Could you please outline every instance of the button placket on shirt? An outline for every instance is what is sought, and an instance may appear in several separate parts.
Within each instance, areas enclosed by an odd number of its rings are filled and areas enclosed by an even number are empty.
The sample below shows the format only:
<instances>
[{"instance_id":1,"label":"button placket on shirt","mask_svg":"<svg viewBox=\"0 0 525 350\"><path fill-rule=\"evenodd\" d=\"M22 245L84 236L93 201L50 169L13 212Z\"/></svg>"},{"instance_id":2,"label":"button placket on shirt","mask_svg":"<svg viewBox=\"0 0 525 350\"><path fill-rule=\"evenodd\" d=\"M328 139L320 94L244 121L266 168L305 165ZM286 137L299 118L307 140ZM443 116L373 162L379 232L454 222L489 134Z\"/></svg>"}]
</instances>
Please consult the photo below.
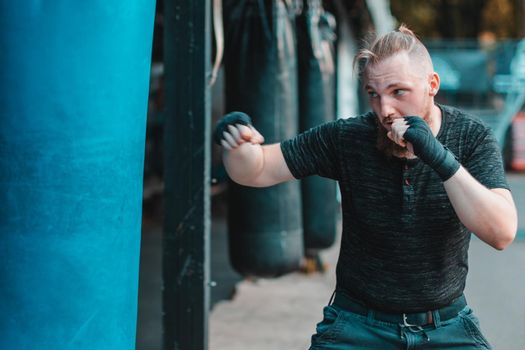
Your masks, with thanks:
<instances>
[{"instance_id":1,"label":"button placket on shirt","mask_svg":"<svg viewBox=\"0 0 525 350\"><path fill-rule=\"evenodd\" d=\"M413 184L412 173L411 168L405 163L402 168L402 181L403 203L403 218L405 222L409 218L406 216L411 216L412 212L414 208L414 194L415 196Z\"/></svg>"}]
</instances>

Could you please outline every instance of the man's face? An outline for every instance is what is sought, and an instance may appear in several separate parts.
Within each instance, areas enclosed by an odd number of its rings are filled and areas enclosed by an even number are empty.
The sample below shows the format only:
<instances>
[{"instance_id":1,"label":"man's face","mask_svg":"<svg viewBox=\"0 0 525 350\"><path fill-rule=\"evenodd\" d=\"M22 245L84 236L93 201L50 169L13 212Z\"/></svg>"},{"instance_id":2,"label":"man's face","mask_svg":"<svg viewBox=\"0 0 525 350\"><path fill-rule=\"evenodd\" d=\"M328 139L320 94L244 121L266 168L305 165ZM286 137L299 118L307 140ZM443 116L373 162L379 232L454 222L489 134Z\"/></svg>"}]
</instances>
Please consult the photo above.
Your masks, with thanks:
<instances>
[{"instance_id":1,"label":"man's face","mask_svg":"<svg viewBox=\"0 0 525 350\"><path fill-rule=\"evenodd\" d=\"M384 143L398 153L403 150L392 145L386 137L386 132L390 131L393 120L399 118L412 115L419 116L430 122L433 100L439 86L439 78L436 74L429 71L428 67L412 58L412 61L406 52L400 52L368 67L365 76L365 88L368 94L370 106L377 116L380 129L378 137L378 145L384 149L380 143Z\"/></svg>"}]
</instances>

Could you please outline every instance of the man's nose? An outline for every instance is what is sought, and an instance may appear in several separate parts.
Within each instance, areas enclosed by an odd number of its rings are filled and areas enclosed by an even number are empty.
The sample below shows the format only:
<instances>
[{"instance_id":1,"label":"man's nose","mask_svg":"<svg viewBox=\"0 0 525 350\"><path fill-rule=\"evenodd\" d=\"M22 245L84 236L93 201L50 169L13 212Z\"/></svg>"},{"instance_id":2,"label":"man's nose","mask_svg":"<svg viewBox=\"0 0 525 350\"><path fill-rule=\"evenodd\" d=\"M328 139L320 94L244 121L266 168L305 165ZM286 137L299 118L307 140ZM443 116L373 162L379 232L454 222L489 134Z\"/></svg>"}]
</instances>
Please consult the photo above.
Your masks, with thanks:
<instances>
[{"instance_id":1,"label":"man's nose","mask_svg":"<svg viewBox=\"0 0 525 350\"><path fill-rule=\"evenodd\" d=\"M392 104L388 97L383 97L385 98L381 98L380 106L380 110L381 116L385 118L393 115L394 113L394 109Z\"/></svg>"}]
</instances>

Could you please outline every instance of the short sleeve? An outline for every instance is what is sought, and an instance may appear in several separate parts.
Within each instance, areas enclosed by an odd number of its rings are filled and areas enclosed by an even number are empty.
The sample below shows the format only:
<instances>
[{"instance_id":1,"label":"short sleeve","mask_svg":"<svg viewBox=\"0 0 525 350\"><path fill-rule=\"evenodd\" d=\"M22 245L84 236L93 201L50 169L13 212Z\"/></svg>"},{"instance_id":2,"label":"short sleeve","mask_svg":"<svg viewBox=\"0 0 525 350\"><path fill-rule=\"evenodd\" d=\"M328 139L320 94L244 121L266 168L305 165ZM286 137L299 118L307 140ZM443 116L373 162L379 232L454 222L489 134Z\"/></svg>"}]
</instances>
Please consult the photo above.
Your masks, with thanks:
<instances>
[{"instance_id":1,"label":"short sleeve","mask_svg":"<svg viewBox=\"0 0 525 350\"><path fill-rule=\"evenodd\" d=\"M308 130L291 139L281 142L280 146L285 160L293 176L298 179L313 175L317 175L331 179L338 180L340 176L337 147L338 125L338 121L333 121Z\"/></svg>"},{"instance_id":2,"label":"short sleeve","mask_svg":"<svg viewBox=\"0 0 525 350\"><path fill-rule=\"evenodd\" d=\"M486 128L474 144L472 151L462 165L468 170L470 174L482 184L489 189L496 188L501 188L510 189L506 179L501 152L497 141L490 128Z\"/></svg>"}]
</instances>

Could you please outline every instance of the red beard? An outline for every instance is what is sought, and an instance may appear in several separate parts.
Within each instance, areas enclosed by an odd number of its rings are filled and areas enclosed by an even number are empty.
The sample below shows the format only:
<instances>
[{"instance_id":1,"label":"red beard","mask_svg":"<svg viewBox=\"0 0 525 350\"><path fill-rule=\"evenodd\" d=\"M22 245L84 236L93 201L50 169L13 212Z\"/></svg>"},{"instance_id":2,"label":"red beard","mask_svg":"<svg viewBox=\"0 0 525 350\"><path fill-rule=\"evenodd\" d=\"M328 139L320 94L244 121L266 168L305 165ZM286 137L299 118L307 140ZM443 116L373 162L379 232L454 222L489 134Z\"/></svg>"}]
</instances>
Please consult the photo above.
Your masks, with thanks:
<instances>
[{"instance_id":1,"label":"red beard","mask_svg":"<svg viewBox=\"0 0 525 350\"><path fill-rule=\"evenodd\" d=\"M393 157L404 158L413 157L406 147L402 147L394 142L387 136L388 131L376 118L377 129L376 148L381 152L389 159ZM431 120L428 116L423 118L427 123L427 124L431 125Z\"/></svg>"},{"instance_id":2,"label":"red beard","mask_svg":"<svg viewBox=\"0 0 525 350\"><path fill-rule=\"evenodd\" d=\"M376 146L379 151L383 153L386 157L390 159L395 156L397 157L401 157L405 156L408 152L406 148L399 145L392 141L387 135L388 130L376 119L376 123L378 127L377 129L377 133Z\"/></svg>"}]
</instances>

